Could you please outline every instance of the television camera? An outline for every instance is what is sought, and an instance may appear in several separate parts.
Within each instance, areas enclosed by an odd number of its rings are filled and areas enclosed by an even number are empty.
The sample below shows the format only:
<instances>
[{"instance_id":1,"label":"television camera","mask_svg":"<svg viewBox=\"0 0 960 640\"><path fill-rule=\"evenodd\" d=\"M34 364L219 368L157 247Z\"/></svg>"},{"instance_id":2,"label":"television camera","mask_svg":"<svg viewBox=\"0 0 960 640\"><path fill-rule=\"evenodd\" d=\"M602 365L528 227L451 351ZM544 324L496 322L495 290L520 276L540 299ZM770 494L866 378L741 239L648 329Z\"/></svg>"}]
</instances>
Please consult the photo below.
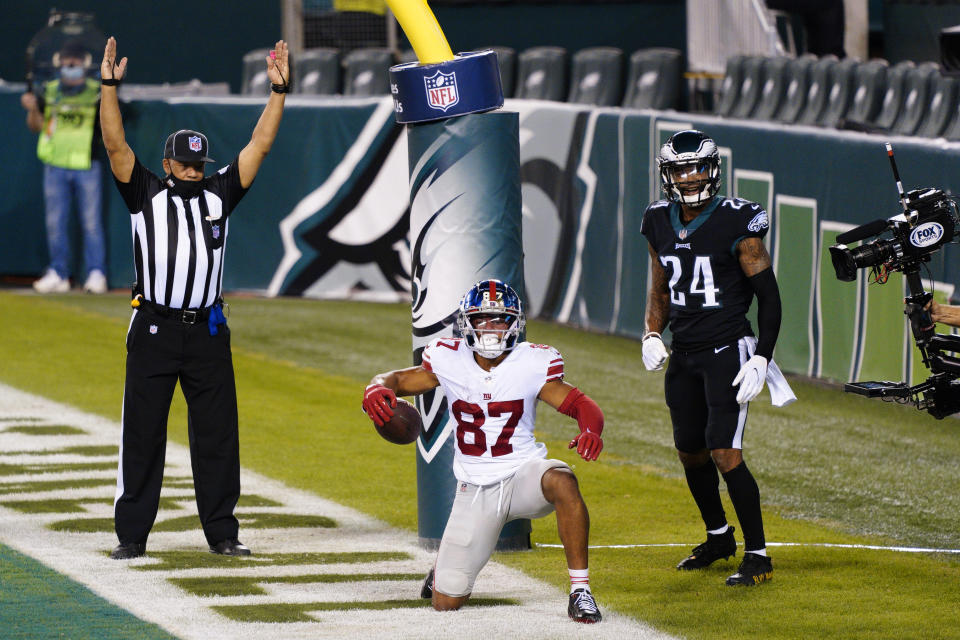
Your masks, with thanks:
<instances>
[{"instance_id":1,"label":"television camera","mask_svg":"<svg viewBox=\"0 0 960 640\"><path fill-rule=\"evenodd\" d=\"M906 382L864 381L844 384L843 391L905 404L911 403L939 419L960 411L960 358L947 353L960 353L960 336L935 333L935 325L925 308L932 299L932 293L925 291L920 274L921 265L930 261L932 255L960 234L960 208L956 199L935 188L917 189L904 193L890 143L885 143L904 212L888 219L874 220L837 236L838 245L828 247L837 278L842 281L855 281L857 269L871 268L874 282L885 284L890 272L901 271L906 278L909 294L905 300L905 313L908 317L915 342L922 356L923 363L933 374L925 381L911 387ZM890 231L892 237L876 239L853 248L845 246Z\"/></svg>"}]
</instances>

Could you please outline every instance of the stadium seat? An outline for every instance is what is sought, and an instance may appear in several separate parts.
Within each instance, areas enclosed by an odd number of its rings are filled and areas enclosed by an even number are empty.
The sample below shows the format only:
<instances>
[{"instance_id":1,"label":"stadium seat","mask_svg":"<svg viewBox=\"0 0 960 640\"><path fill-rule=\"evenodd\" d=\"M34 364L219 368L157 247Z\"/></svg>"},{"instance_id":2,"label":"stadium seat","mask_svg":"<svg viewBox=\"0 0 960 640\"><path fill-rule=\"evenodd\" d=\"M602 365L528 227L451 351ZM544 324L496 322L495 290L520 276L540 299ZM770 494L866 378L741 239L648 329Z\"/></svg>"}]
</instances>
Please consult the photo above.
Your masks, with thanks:
<instances>
[{"instance_id":1,"label":"stadium seat","mask_svg":"<svg viewBox=\"0 0 960 640\"><path fill-rule=\"evenodd\" d=\"M932 62L925 62L908 71L905 78L903 105L898 116L891 129L893 133L901 135L914 135L920 126L926 115L930 105L930 98L934 81L940 74L939 64Z\"/></svg>"},{"instance_id":2,"label":"stadium seat","mask_svg":"<svg viewBox=\"0 0 960 640\"><path fill-rule=\"evenodd\" d=\"M924 137L933 138L943 135L952 118L957 112L958 82L956 78L938 75L932 79L932 87L928 110L915 135Z\"/></svg>"},{"instance_id":3,"label":"stadium seat","mask_svg":"<svg viewBox=\"0 0 960 640\"><path fill-rule=\"evenodd\" d=\"M732 112L739 100L741 86L743 75L743 66L747 56L736 55L727 58L724 79L721 86L721 94L717 110L717 114L723 116L731 116Z\"/></svg>"},{"instance_id":4,"label":"stadium seat","mask_svg":"<svg viewBox=\"0 0 960 640\"><path fill-rule=\"evenodd\" d=\"M780 109L785 95L788 82L786 68L791 58L778 56L766 59L763 65L763 83L758 103L752 115L753 119L764 121L771 121Z\"/></svg>"},{"instance_id":5,"label":"stadium seat","mask_svg":"<svg viewBox=\"0 0 960 640\"><path fill-rule=\"evenodd\" d=\"M521 52L518 57L517 80L515 94L516 98L562 101L566 98L567 90L567 51L561 47L532 47Z\"/></svg>"},{"instance_id":6,"label":"stadium seat","mask_svg":"<svg viewBox=\"0 0 960 640\"><path fill-rule=\"evenodd\" d=\"M942 134L943 137L950 141L960 141L960 89L958 89L958 102Z\"/></svg>"},{"instance_id":7,"label":"stadium seat","mask_svg":"<svg viewBox=\"0 0 960 640\"><path fill-rule=\"evenodd\" d=\"M394 61L392 50L385 48L360 48L352 51L343 59L344 73L343 94L351 96L376 96L390 93L389 68L393 65Z\"/></svg>"},{"instance_id":8,"label":"stadium seat","mask_svg":"<svg viewBox=\"0 0 960 640\"><path fill-rule=\"evenodd\" d=\"M668 109L680 109L680 90L682 75L682 54L678 49L662 48L648 48L635 51L630 57L628 78L624 100L622 106L631 108Z\"/></svg>"},{"instance_id":9,"label":"stadium seat","mask_svg":"<svg viewBox=\"0 0 960 640\"><path fill-rule=\"evenodd\" d=\"M513 48L502 46L492 46L488 47L482 47L481 50L490 49L496 53L501 77L501 84L504 96L508 98L513 96L516 74L516 53Z\"/></svg>"},{"instance_id":10,"label":"stadium seat","mask_svg":"<svg viewBox=\"0 0 960 640\"><path fill-rule=\"evenodd\" d=\"M840 62L832 55L822 57L812 64L809 71L809 82L804 107L796 119L797 124L816 125L826 106L829 92L831 69Z\"/></svg>"},{"instance_id":11,"label":"stadium seat","mask_svg":"<svg viewBox=\"0 0 960 640\"><path fill-rule=\"evenodd\" d=\"M831 68L829 92L827 96L827 102L823 112L817 124L826 127L838 127L843 122L853 98L853 73L858 63L852 59L843 59Z\"/></svg>"},{"instance_id":12,"label":"stadium seat","mask_svg":"<svg viewBox=\"0 0 960 640\"><path fill-rule=\"evenodd\" d=\"M293 63L294 78L293 91L298 94L317 95L331 95L339 92L340 84L340 56L338 50L330 48L316 48L305 50L297 56Z\"/></svg>"},{"instance_id":13,"label":"stadium seat","mask_svg":"<svg viewBox=\"0 0 960 640\"><path fill-rule=\"evenodd\" d=\"M854 92L851 104L846 116L846 128L868 129L873 126L874 121L879 112L886 87L886 77L888 66L887 60L877 58L858 64L854 71Z\"/></svg>"},{"instance_id":14,"label":"stadium seat","mask_svg":"<svg viewBox=\"0 0 960 640\"><path fill-rule=\"evenodd\" d=\"M623 50L613 47L593 47L580 50L572 57L570 90L567 101L571 103L605 106L620 105L623 95Z\"/></svg>"},{"instance_id":15,"label":"stadium seat","mask_svg":"<svg viewBox=\"0 0 960 640\"><path fill-rule=\"evenodd\" d=\"M736 118L749 118L758 105L763 87L764 74L763 69L766 58L762 56L749 56L743 63L743 73L737 102L729 116Z\"/></svg>"},{"instance_id":16,"label":"stadium seat","mask_svg":"<svg viewBox=\"0 0 960 640\"><path fill-rule=\"evenodd\" d=\"M789 60L784 71L787 81L785 93L780 108L774 116L775 120L787 123L795 123L802 112L806 102L806 98L810 80L810 69L817 59L813 54L807 54L796 58Z\"/></svg>"},{"instance_id":17,"label":"stadium seat","mask_svg":"<svg viewBox=\"0 0 960 640\"><path fill-rule=\"evenodd\" d=\"M271 49L257 49L244 54L242 61L242 73L241 94L264 96L268 95L270 90L270 81L266 71L266 59Z\"/></svg>"},{"instance_id":18,"label":"stadium seat","mask_svg":"<svg viewBox=\"0 0 960 640\"><path fill-rule=\"evenodd\" d=\"M883 130L891 130L901 110L904 100L905 93L904 89L906 73L917 67L912 61L906 60L893 65L887 72L887 86L880 111L875 121L876 128Z\"/></svg>"}]
</instances>

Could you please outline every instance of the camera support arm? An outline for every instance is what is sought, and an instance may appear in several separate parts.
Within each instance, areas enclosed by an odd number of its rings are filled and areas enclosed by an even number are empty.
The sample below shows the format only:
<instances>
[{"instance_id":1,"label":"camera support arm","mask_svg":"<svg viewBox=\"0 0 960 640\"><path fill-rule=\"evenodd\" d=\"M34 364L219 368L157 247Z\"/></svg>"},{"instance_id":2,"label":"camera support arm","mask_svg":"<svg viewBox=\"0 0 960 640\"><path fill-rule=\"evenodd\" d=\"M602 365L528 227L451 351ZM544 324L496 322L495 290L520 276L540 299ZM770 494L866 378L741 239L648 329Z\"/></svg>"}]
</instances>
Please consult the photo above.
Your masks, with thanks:
<instances>
[{"instance_id":1,"label":"camera support arm","mask_svg":"<svg viewBox=\"0 0 960 640\"><path fill-rule=\"evenodd\" d=\"M905 308L904 312L910 320L912 331L917 344L924 356L925 364L927 359L926 347L930 340L935 334L935 324L925 307L932 299L932 293L925 291L919 273L919 264L912 264L904 268L903 272L906 278L910 294L905 300Z\"/></svg>"}]
</instances>

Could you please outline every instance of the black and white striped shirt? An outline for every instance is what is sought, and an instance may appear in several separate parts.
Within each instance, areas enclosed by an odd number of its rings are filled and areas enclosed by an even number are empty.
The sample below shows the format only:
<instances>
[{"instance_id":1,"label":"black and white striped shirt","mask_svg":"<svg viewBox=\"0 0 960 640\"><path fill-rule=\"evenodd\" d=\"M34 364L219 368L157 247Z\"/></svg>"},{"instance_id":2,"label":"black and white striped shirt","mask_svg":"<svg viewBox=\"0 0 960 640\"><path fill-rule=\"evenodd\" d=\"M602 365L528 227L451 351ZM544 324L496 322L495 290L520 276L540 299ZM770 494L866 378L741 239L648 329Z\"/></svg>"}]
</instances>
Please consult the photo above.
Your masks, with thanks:
<instances>
[{"instance_id":1,"label":"black and white striped shirt","mask_svg":"<svg viewBox=\"0 0 960 640\"><path fill-rule=\"evenodd\" d=\"M241 186L237 160L202 180L202 194L185 200L174 192L166 182L148 170L137 159L129 183L115 182L131 214L134 259L138 287L145 299L170 308L198 309L212 306L221 295L224 254L228 228L228 217L247 190Z\"/></svg>"}]
</instances>

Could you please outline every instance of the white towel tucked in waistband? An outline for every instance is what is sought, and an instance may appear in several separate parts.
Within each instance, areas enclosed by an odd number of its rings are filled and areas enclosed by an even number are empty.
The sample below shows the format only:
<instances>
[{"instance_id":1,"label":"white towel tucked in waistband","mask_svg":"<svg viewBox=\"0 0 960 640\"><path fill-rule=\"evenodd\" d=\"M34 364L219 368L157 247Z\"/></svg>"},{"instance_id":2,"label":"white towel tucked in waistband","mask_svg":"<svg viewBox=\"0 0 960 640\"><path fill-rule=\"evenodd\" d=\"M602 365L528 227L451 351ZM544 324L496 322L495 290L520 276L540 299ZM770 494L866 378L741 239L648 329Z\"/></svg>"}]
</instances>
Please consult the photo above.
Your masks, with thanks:
<instances>
[{"instance_id":1,"label":"white towel tucked in waistband","mask_svg":"<svg viewBox=\"0 0 960 640\"><path fill-rule=\"evenodd\" d=\"M797 400L795 395L783 374L775 362L772 358L768 363L765 380L771 396L771 403L777 407L783 407L788 405ZM756 347L757 339L751 336L747 336L742 339L746 342L749 355L752 356Z\"/></svg>"}]
</instances>

